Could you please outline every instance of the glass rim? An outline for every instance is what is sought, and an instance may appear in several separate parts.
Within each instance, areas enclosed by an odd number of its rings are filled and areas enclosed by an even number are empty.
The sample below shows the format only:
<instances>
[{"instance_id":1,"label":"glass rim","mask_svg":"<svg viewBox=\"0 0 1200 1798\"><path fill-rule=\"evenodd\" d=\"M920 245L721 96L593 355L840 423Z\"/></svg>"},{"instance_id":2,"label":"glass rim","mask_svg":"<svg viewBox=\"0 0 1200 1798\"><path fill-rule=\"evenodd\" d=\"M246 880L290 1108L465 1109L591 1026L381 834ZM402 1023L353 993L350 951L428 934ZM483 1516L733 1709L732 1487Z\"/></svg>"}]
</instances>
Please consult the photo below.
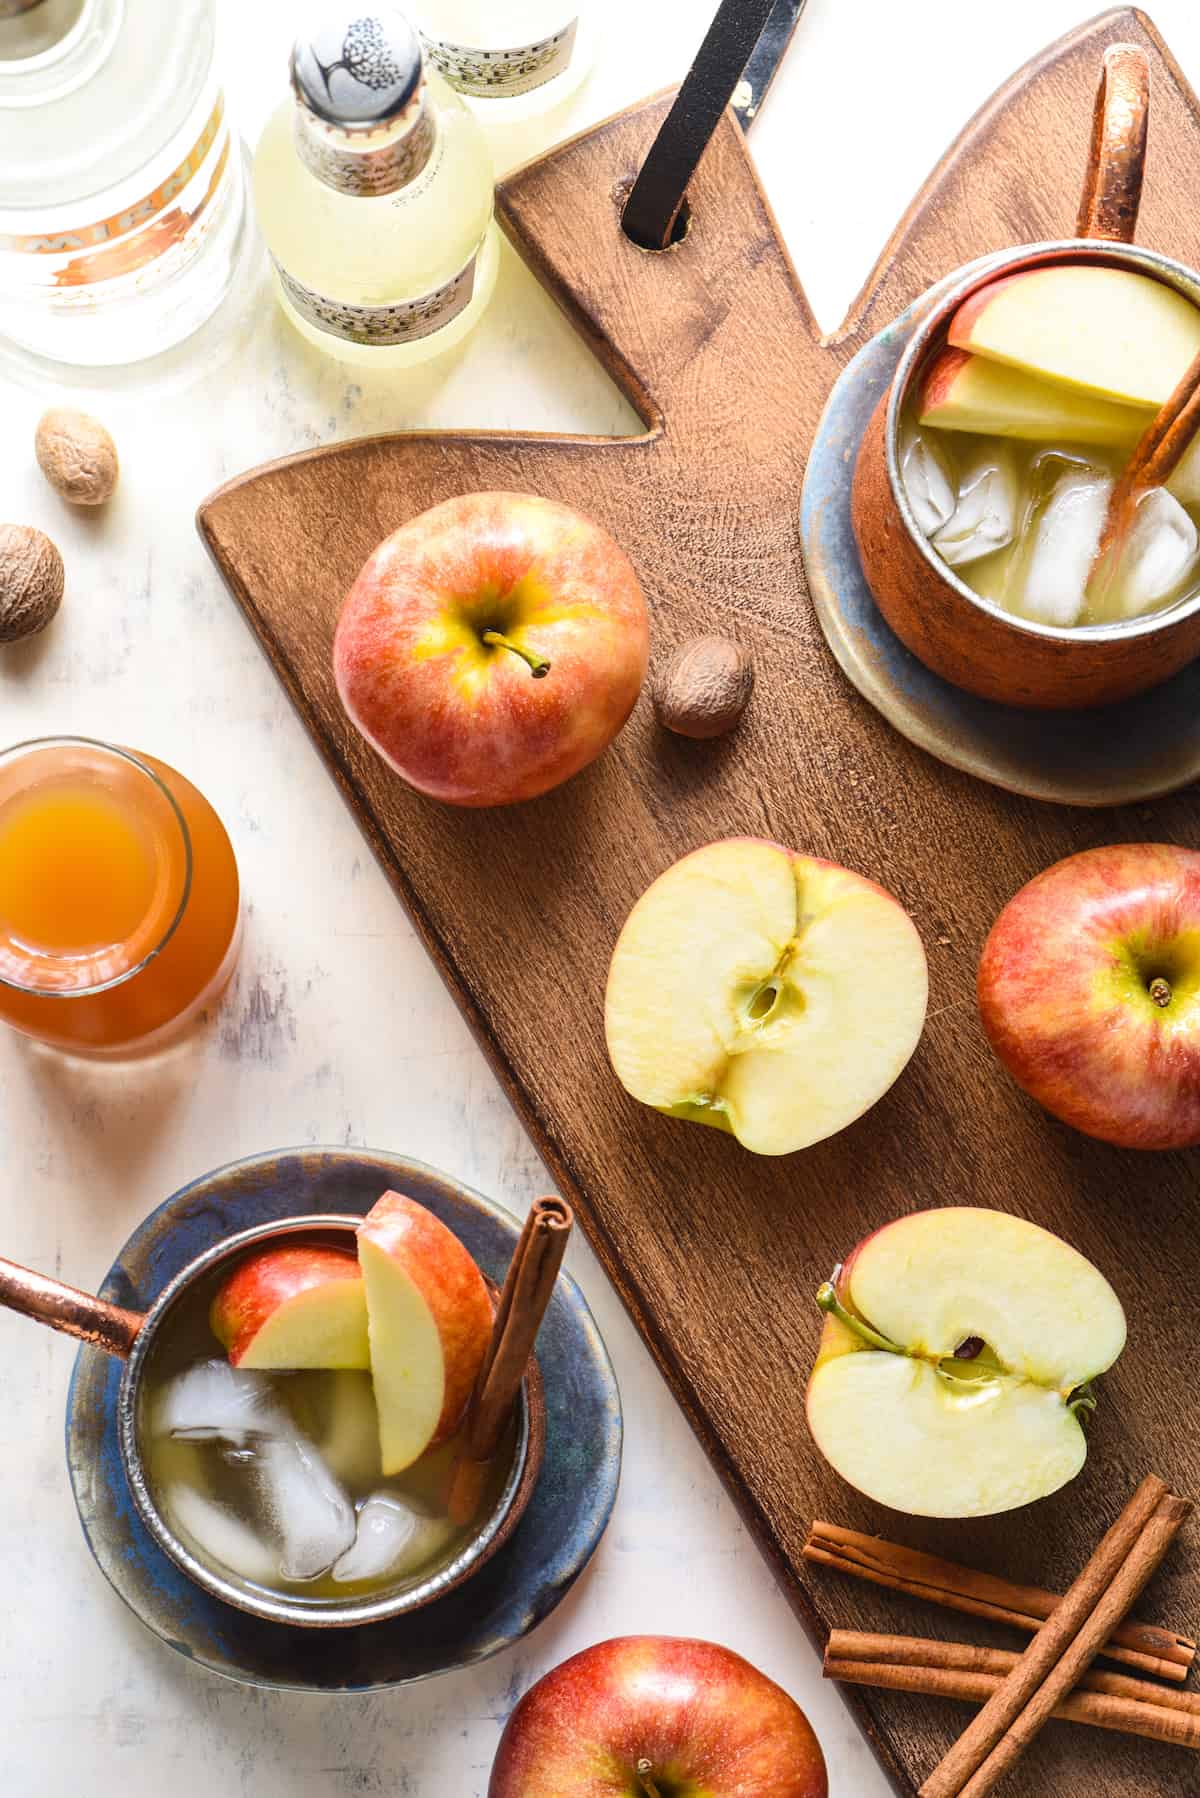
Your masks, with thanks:
<instances>
[{"instance_id":1,"label":"glass rim","mask_svg":"<svg viewBox=\"0 0 1200 1798\"><path fill-rule=\"evenodd\" d=\"M34 998L61 1002L93 997L119 987L143 972L170 942L183 918L190 898L194 861L191 835L181 807L164 781L138 754L102 740L80 735L63 734L24 740L0 750L0 770L15 759L35 751L60 747L98 750L130 765L149 780L167 802L179 828L184 851L184 876L178 906L161 936L133 966L110 979L79 987L50 989L11 979L0 972L0 987L19 992ZM62 962L63 957L46 956L44 960Z\"/></svg>"}]
</instances>

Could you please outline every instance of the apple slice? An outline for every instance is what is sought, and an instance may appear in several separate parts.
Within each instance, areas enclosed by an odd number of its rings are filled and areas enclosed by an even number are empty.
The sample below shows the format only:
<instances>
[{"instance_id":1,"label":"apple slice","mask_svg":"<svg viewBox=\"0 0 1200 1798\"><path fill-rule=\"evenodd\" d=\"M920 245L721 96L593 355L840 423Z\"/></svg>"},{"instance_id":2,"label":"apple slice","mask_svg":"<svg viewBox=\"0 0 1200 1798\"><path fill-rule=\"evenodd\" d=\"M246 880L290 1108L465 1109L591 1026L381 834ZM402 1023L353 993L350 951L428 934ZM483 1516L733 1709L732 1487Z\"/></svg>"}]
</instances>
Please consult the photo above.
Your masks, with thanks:
<instances>
[{"instance_id":1,"label":"apple slice","mask_svg":"<svg viewBox=\"0 0 1200 1798\"><path fill-rule=\"evenodd\" d=\"M957 349L947 348L932 360L923 379L918 420L921 426L1027 440L1132 447L1153 415L1151 409L1126 405L1050 381L1042 376Z\"/></svg>"},{"instance_id":2,"label":"apple slice","mask_svg":"<svg viewBox=\"0 0 1200 1798\"><path fill-rule=\"evenodd\" d=\"M1124 268L1073 262L1026 270L985 285L969 297L956 312L947 333L950 345L1117 401L1156 409L1167 399L1200 348L1200 310L1176 290L1148 276Z\"/></svg>"},{"instance_id":3,"label":"apple slice","mask_svg":"<svg viewBox=\"0 0 1200 1798\"><path fill-rule=\"evenodd\" d=\"M796 1151L844 1128L879 1099L903 1070L921 1035L928 996L925 954L913 923L897 901L875 884L843 868L760 839L734 838L699 849L667 869L634 906L615 948L607 986L605 1019L608 1050L615 1073L632 1097L673 1116L718 1126L756 1153L775 1155Z\"/></svg>"},{"instance_id":4,"label":"apple slice","mask_svg":"<svg viewBox=\"0 0 1200 1798\"><path fill-rule=\"evenodd\" d=\"M1107 1280L1078 1251L1037 1225L996 1211L968 1207L937 1209L907 1216L865 1239L817 1298L828 1316L806 1398L809 1427L820 1450L844 1479L871 1498L911 1515L971 1518L1013 1509L1056 1491L1081 1471L1088 1449L1078 1413L1095 1407L1087 1383L1113 1364L1125 1343L1125 1313Z\"/></svg>"},{"instance_id":5,"label":"apple slice","mask_svg":"<svg viewBox=\"0 0 1200 1798\"><path fill-rule=\"evenodd\" d=\"M364 1289L358 1262L350 1252L316 1244L272 1247L244 1259L222 1285L210 1309L210 1324L233 1366L255 1369L366 1369L370 1366Z\"/></svg>"},{"instance_id":6,"label":"apple slice","mask_svg":"<svg viewBox=\"0 0 1200 1798\"><path fill-rule=\"evenodd\" d=\"M404 1471L430 1447L451 1435L460 1421L489 1343L494 1309L485 1282L465 1246L432 1213L406 1196L388 1191L365 1217L357 1233L359 1258L365 1282L372 1372L379 1423L382 1472L386 1477Z\"/></svg>"}]
</instances>

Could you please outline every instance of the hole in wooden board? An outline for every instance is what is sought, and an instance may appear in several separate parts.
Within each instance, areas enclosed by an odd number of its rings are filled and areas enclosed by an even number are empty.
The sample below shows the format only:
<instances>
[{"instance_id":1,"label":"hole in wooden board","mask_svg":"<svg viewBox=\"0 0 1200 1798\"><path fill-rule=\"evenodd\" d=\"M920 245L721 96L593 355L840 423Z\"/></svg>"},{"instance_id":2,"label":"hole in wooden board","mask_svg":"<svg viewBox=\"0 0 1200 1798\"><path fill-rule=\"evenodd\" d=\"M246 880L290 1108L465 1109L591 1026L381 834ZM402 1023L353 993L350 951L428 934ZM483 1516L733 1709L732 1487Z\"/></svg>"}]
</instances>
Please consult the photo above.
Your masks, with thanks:
<instances>
[{"instance_id":1,"label":"hole in wooden board","mask_svg":"<svg viewBox=\"0 0 1200 1798\"><path fill-rule=\"evenodd\" d=\"M692 214L688 199L684 198L672 227L670 241L664 246L640 241L625 226L624 215L627 202L636 177L629 176L618 182L613 191L613 198L620 216L622 232L635 247L648 254L663 254L673 250L685 240L691 228Z\"/></svg>"}]
</instances>

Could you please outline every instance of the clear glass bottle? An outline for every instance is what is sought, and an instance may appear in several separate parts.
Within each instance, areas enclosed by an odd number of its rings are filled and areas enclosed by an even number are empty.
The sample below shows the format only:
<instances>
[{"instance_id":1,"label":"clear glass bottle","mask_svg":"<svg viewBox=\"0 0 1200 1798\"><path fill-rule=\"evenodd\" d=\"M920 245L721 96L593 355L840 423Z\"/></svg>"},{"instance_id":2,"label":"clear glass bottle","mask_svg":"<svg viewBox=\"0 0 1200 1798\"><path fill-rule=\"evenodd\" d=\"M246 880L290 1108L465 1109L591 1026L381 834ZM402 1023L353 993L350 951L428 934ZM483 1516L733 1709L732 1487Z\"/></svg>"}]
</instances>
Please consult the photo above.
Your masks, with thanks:
<instances>
[{"instance_id":1,"label":"clear glass bottle","mask_svg":"<svg viewBox=\"0 0 1200 1798\"><path fill-rule=\"evenodd\" d=\"M253 186L259 223L272 258L280 303L293 325L318 348L341 360L379 367L416 364L449 349L472 329L492 295L498 262L491 159L481 129L467 108L424 62L418 37L403 15L386 6L365 17L360 4L325 7L316 29L296 43L291 60L295 98L285 100L266 125L254 161Z\"/></svg>"},{"instance_id":2,"label":"clear glass bottle","mask_svg":"<svg viewBox=\"0 0 1200 1798\"><path fill-rule=\"evenodd\" d=\"M588 72L593 58L594 0L411 0L411 12L431 62L456 91L481 103L479 117L506 121L535 116L560 104L576 90Z\"/></svg>"},{"instance_id":3,"label":"clear glass bottle","mask_svg":"<svg viewBox=\"0 0 1200 1798\"><path fill-rule=\"evenodd\" d=\"M239 149L230 132L214 67L214 0L0 0L0 335L34 354L78 365L103 366L139 360L181 341L209 317L230 287L247 218Z\"/></svg>"}]
</instances>

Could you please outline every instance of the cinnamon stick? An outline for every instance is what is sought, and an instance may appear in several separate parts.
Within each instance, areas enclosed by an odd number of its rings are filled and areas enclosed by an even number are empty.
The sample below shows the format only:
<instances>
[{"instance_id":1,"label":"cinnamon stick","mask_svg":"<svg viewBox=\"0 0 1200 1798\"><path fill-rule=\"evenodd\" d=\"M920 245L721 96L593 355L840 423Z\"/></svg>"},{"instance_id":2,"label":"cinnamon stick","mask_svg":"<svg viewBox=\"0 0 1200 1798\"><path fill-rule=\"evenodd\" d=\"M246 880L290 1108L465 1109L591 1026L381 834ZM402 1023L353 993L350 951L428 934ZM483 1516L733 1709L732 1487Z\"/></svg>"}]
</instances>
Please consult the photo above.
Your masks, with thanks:
<instances>
[{"instance_id":1,"label":"cinnamon stick","mask_svg":"<svg viewBox=\"0 0 1200 1798\"><path fill-rule=\"evenodd\" d=\"M536 1338L554 1290L574 1221L571 1208L560 1198L542 1198L533 1203L512 1258L496 1312L491 1339L464 1419L462 1451L450 1477L449 1518L461 1527L469 1523L477 1513L486 1482L488 1466L496 1452L526 1372Z\"/></svg>"},{"instance_id":2,"label":"cinnamon stick","mask_svg":"<svg viewBox=\"0 0 1200 1798\"><path fill-rule=\"evenodd\" d=\"M1134 448L1110 496L1093 572L1107 559L1115 560L1133 517L1138 497L1149 488L1165 485L1200 428L1200 353L1197 354L1173 391L1149 423Z\"/></svg>"},{"instance_id":3,"label":"cinnamon stick","mask_svg":"<svg viewBox=\"0 0 1200 1798\"><path fill-rule=\"evenodd\" d=\"M1192 1506L1171 1494L1160 1479L1148 1475L1056 1609L977 1716L920 1789L918 1798L985 1798L1033 1740L1058 1703L1066 1698L1157 1568Z\"/></svg>"},{"instance_id":4,"label":"cinnamon stick","mask_svg":"<svg viewBox=\"0 0 1200 1798\"><path fill-rule=\"evenodd\" d=\"M1165 1706L1088 1690L1079 1690L1058 1701L1052 1713L1055 1718L1196 1749L1200 1747L1200 1717ZM986 1705L1003 1684L1003 1675L884 1662L826 1660L824 1676L846 1683Z\"/></svg>"},{"instance_id":5,"label":"cinnamon stick","mask_svg":"<svg viewBox=\"0 0 1200 1798\"><path fill-rule=\"evenodd\" d=\"M806 1559L850 1576L960 1612L1035 1634L1060 1602L1060 1595L1039 1587L1019 1584L828 1522L815 1520L803 1552ZM1125 1621L1100 1651L1109 1659L1178 1684L1184 1682L1196 1655L1196 1643L1185 1635L1151 1624Z\"/></svg>"},{"instance_id":6,"label":"cinnamon stick","mask_svg":"<svg viewBox=\"0 0 1200 1798\"><path fill-rule=\"evenodd\" d=\"M1012 1652L973 1644L843 1630L832 1630L825 1649L826 1677L842 1678L828 1669L850 1662L891 1665L918 1674L925 1671L944 1671L985 1676L996 1686L1021 1657ZM1200 1747L1200 1695L1175 1690L1152 1682L1092 1668L1081 1679L1077 1689L1168 1710L1193 1719L1196 1743Z\"/></svg>"}]
</instances>

